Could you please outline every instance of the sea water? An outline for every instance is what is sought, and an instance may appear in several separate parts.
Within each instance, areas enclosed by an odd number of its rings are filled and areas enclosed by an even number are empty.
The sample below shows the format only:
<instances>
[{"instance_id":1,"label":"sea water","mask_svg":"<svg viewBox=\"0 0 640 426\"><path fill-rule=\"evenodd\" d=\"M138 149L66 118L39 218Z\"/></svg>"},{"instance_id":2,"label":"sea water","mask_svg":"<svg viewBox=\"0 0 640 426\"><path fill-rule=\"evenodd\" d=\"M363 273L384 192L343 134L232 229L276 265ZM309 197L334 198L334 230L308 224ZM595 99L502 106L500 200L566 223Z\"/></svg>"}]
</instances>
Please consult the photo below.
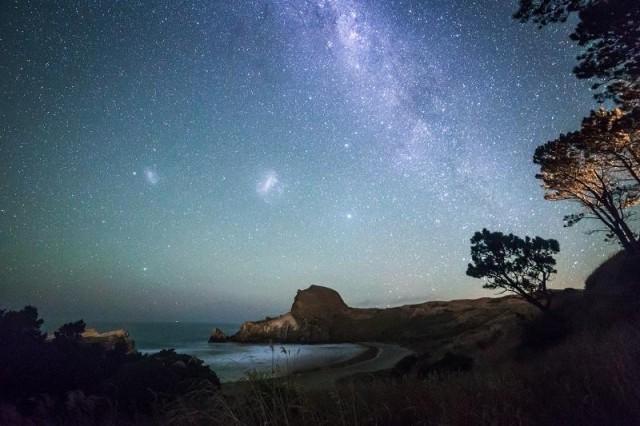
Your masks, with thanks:
<instances>
[{"instance_id":1,"label":"sea water","mask_svg":"<svg viewBox=\"0 0 640 426\"><path fill-rule=\"evenodd\" d=\"M218 376L222 382L242 380L252 373L268 375L284 375L305 369L320 367L345 361L365 351L365 347L355 344L317 344L311 345L289 344L272 344L208 343L208 338L214 328L219 328L228 335L238 330L239 324L215 324L178 322L166 323L148 323L105 322L88 324L88 327L96 328L100 332L122 328L128 331L135 344L136 349L143 353L152 353L164 349L174 348L176 352L195 356L203 360Z\"/></svg>"}]
</instances>

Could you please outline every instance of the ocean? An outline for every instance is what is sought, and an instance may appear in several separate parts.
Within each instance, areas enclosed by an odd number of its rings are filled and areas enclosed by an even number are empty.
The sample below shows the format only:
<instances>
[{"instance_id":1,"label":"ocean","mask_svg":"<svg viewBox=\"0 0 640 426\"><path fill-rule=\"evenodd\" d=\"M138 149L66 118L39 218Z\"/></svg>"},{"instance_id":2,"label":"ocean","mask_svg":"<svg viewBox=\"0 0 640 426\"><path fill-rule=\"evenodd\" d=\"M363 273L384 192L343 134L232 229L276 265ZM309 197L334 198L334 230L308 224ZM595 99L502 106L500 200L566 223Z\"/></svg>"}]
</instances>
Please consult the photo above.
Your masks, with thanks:
<instances>
[{"instance_id":1,"label":"ocean","mask_svg":"<svg viewBox=\"0 0 640 426\"><path fill-rule=\"evenodd\" d=\"M308 368L320 367L347 360L365 351L365 347L355 344L319 344L309 345L287 344L276 344L271 346L266 344L208 343L208 339L212 330L218 327L228 335L237 331L240 324L216 324L180 322L162 323L95 322L87 325L101 332L122 328L128 331L135 344L137 350L144 353L151 353L164 349L173 348L177 352L195 356L203 360L218 376L222 382L236 381L247 377L250 373L282 375Z\"/></svg>"}]
</instances>

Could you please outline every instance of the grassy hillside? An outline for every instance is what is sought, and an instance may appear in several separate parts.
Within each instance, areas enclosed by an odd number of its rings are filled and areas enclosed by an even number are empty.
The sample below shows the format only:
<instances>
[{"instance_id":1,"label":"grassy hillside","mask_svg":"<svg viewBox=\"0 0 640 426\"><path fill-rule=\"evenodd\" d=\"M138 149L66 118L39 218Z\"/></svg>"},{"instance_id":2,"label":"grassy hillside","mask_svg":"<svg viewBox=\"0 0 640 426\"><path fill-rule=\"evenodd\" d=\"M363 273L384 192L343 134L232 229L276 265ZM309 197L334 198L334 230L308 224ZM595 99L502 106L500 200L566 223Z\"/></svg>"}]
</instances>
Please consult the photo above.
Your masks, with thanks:
<instances>
[{"instance_id":1,"label":"grassy hillside","mask_svg":"<svg viewBox=\"0 0 640 426\"><path fill-rule=\"evenodd\" d=\"M164 424L223 425L267 424L276 425L506 425L637 425L640 417L640 333L632 319L605 330L582 331L524 361L513 361L496 364L493 369L482 369L465 372L435 372L423 378L413 377L373 376L339 384L333 392L308 392L287 381L266 381L254 378L244 394L231 396L213 395L208 399L196 391L177 402L163 407L156 417L163 419Z\"/></svg>"},{"instance_id":2,"label":"grassy hillside","mask_svg":"<svg viewBox=\"0 0 640 426\"><path fill-rule=\"evenodd\" d=\"M338 384L333 392L314 393L296 387L294 382L252 379L245 393L231 396L222 393L203 403L196 394L186 396L178 403L163 407L160 416L170 424L379 425L574 425L636 425L640 423L640 332L640 314L625 307L637 305L637 299L630 297L635 291L637 258L620 253L600 266L589 279L586 292L569 290L556 293L553 310L547 315L540 315L515 298L482 299L470 301L434 302L385 310L353 310L353 318L343 319L337 332L348 325L372 329L415 348L420 355L388 372L351 378ZM485 352L498 351L502 356L484 356L484 363L475 363ZM473 358L450 354L470 353ZM508 328L512 333L507 339L504 334ZM627 295L625 299L606 296ZM519 324L510 329L507 324Z\"/></svg>"}]
</instances>

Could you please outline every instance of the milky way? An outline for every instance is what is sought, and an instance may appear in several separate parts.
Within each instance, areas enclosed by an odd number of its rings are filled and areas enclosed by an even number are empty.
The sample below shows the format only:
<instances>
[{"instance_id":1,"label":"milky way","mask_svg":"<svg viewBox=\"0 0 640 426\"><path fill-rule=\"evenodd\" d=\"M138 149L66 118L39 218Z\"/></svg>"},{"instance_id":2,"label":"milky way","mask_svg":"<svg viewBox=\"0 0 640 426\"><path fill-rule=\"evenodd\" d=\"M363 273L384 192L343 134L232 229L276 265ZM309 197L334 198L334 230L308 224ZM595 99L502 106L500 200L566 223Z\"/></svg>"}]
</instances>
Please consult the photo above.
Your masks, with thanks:
<instances>
[{"instance_id":1,"label":"milky way","mask_svg":"<svg viewBox=\"0 0 640 426\"><path fill-rule=\"evenodd\" d=\"M387 1L314 1L75 3L6 2L1 6L0 65L0 169L1 300L11 307L32 303L54 318L238 320L286 311L295 290L313 283L336 287L351 305L384 306L418 301L488 295L479 282L465 276L471 234L482 228L557 238L561 245L557 286L580 286L587 274L614 248L585 233L586 228L562 228L562 217L575 206L544 201L531 159L535 146L575 127L595 104L586 84L570 75L577 51L567 37L571 27L558 25L541 30L514 22L510 17L517 5L508 1Z\"/></svg>"}]
</instances>

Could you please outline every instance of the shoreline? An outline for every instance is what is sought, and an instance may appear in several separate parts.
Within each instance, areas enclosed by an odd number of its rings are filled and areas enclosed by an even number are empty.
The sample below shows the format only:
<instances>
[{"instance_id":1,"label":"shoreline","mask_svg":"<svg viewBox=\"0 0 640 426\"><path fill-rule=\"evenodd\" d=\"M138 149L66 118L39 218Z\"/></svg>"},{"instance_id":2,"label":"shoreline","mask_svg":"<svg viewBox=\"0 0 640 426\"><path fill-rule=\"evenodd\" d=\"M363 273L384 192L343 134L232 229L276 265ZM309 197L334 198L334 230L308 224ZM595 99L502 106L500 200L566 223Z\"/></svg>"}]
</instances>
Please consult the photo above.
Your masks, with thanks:
<instances>
[{"instance_id":1,"label":"shoreline","mask_svg":"<svg viewBox=\"0 0 640 426\"><path fill-rule=\"evenodd\" d=\"M358 342L357 344L366 348L363 352L356 355L352 358L324 366L311 367L307 369L303 369L278 377L272 377L265 380L289 380L294 384L308 390L321 390L333 388L339 380L358 374L373 373L393 368L397 362L415 351L396 344L372 342ZM231 394L246 390L246 387L254 385L251 380L243 379L237 381L222 383L222 391Z\"/></svg>"},{"instance_id":2,"label":"shoreline","mask_svg":"<svg viewBox=\"0 0 640 426\"><path fill-rule=\"evenodd\" d=\"M333 388L338 381L358 374L371 374L393 368L400 360L414 353L414 351L405 347L396 344L372 342L358 343L372 349L368 351L366 358L362 354L344 362L336 364L329 368L324 368L313 371L308 371L292 377L294 383L308 390L324 390Z\"/></svg>"},{"instance_id":3,"label":"shoreline","mask_svg":"<svg viewBox=\"0 0 640 426\"><path fill-rule=\"evenodd\" d=\"M364 351L348 359L336 362L323 366L316 366L295 370L285 376L293 376L313 373L319 371L338 369L353 365L373 359L379 354L380 350L379 348L369 343L354 343L366 349Z\"/></svg>"}]
</instances>

